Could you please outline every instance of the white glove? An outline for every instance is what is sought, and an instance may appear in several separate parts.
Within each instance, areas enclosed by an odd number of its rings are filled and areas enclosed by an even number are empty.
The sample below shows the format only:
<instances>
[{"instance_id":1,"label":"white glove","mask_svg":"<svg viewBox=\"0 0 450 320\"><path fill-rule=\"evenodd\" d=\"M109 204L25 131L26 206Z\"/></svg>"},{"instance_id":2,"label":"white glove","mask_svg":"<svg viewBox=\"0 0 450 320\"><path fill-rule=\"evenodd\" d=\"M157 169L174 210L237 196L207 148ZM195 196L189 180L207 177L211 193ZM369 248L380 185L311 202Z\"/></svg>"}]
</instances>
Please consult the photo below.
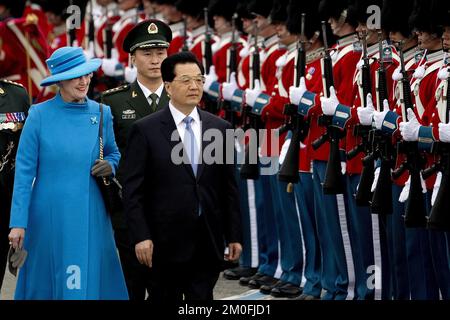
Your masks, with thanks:
<instances>
[{"instance_id":1,"label":"white glove","mask_svg":"<svg viewBox=\"0 0 450 320\"><path fill-rule=\"evenodd\" d=\"M408 179L405 184L405 185L402 190L399 197L398 201L402 203L406 202L406 201L408 198L409 197L410 183L411 178L409 176Z\"/></svg>"},{"instance_id":2,"label":"white glove","mask_svg":"<svg viewBox=\"0 0 450 320\"><path fill-rule=\"evenodd\" d=\"M450 143L450 124L440 123L438 124L439 128L439 137L440 141L448 143L449 141Z\"/></svg>"},{"instance_id":3,"label":"white glove","mask_svg":"<svg viewBox=\"0 0 450 320\"><path fill-rule=\"evenodd\" d=\"M244 45L240 51L239 54L240 58L244 59L246 57L250 54L250 46L248 45Z\"/></svg>"},{"instance_id":4,"label":"white glove","mask_svg":"<svg viewBox=\"0 0 450 320\"><path fill-rule=\"evenodd\" d=\"M376 188L379 178L380 171L380 167L377 167L374 172L374 180L371 187L371 192L374 192Z\"/></svg>"},{"instance_id":5,"label":"white glove","mask_svg":"<svg viewBox=\"0 0 450 320\"><path fill-rule=\"evenodd\" d=\"M84 54L85 54L87 60L91 60L89 59L95 58L94 43L91 41L89 41L87 50L84 50Z\"/></svg>"},{"instance_id":6,"label":"white glove","mask_svg":"<svg viewBox=\"0 0 450 320\"><path fill-rule=\"evenodd\" d=\"M300 83L299 87L291 86L289 89L289 96L291 104L298 105L299 105L300 101L307 89L306 86L304 77L301 77L300 79Z\"/></svg>"},{"instance_id":7,"label":"white glove","mask_svg":"<svg viewBox=\"0 0 450 320\"><path fill-rule=\"evenodd\" d=\"M345 175L346 173L346 163L345 161L341 161L341 171L342 175Z\"/></svg>"},{"instance_id":8,"label":"white glove","mask_svg":"<svg viewBox=\"0 0 450 320\"><path fill-rule=\"evenodd\" d=\"M118 64L120 64L118 60L118 54L117 49L113 48L111 52L111 57L110 59L106 58L103 58L102 65L102 69L105 74L106 75L112 77L116 76L116 68Z\"/></svg>"},{"instance_id":9,"label":"white glove","mask_svg":"<svg viewBox=\"0 0 450 320\"><path fill-rule=\"evenodd\" d=\"M217 81L218 78L216 73L215 71L215 67L212 65L210 68L209 73L205 75L205 82L203 86L205 92L209 92L209 90L213 82Z\"/></svg>"},{"instance_id":10,"label":"white glove","mask_svg":"<svg viewBox=\"0 0 450 320\"><path fill-rule=\"evenodd\" d=\"M337 98L334 87L330 87L330 98L320 97L322 110L324 115L328 115L329 116L334 115L336 109L339 103L339 101Z\"/></svg>"},{"instance_id":11,"label":"white glove","mask_svg":"<svg viewBox=\"0 0 450 320\"><path fill-rule=\"evenodd\" d=\"M367 102L367 106L365 107L361 106L357 108L357 112L360 123L364 126L370 126L372 123L374 108L372 100L372 95L369 93L366 98Z\"/></svg>"},{"instance_id":12,"label":"white glove","mask_svg":"<svg viewBox=\"0 0 450 320\"><path fill-rule=\"evenodd\" d=\"M125 81L129 83L133 83L136 80L137 76L137 68L132 66L130 67L126 66L125 69L124 73Z\"/></svg>"},{"instance_id":13,"label":"white glove","mask_svg":"<svg viewBox=\"0 0 450 320\"><path fill-rule=\"evenodd\" d=\"M399 65L394 71L392 75L392 79L395 81L399 81L403 79L403 76L401 72L401 68Z\"/></svg>"},{"instance_id":14,"label":"white glove","mask_svg":"<svg viewBox=\"0 0 450 320\"><path fill-rule=\"evenodd\" d=\"M373 117L375 125L375 127L377 130L381 130L384 119L389 111L385 109L383 112L375 111L374 110Z\"/></svg>"},{"instance_id":15,"label":"white glove","mask_svg":"<svg viewBox=\"0 0 450 320\"><path fill-rule=\"evenodd\" d=\"M441 183L442 178L442 174L443 173L439 172L437 174L435 183L433 189L431 200L431 205L433 206L435 202L437 196Z\"/></svg>"},{"instance_id":16,"label":"white glove","mask_svg":"<svg viewBox=\"0 0 450 320\"><path fill-rule=\"evenodd\" d=\"M407 199L408 201L409 193L410 189L411 177L409 176L407 181L406 181L405 185L400 194L399 198L399 202L400 202L404 203ZM420 173L421 186L422 188L422 193L427 193L426 184Z\"/></svg>"},{"instance_id":17,"label":"white glove","mask_svg":"<svg viewBox=\"0 0 450 320\"><path fill-rule=\"evenodd\" d=\"M245 98L246 104L252 107L253 107L257 98L261 93L260 84L259 80L255 80L255 84L253 89L246 89L245 92Z\"/></svg>"},{"instance_id":18,"label":"white glove","mask_svg":"<svg viewBox=\"0 0 450 320\"><path fill-rule=\"evenodd\" d=\"M425 73L425 68L422 64L421 66L417 67L415 71L414 70L413 78L418 79L422 79L424 77Z\"/></svg>"},{"instance_id":19,"label":"white glove","mask_svg":"<svg viewBox=\"0 0 450 320\"><path fill-rule=\"evenodd\" d=\"M400 127L400 131L402 136L405 141L418 141L419 131L420 125L412 109L408 109L407 112L407 116L409 120L406 122L401 122L399 126Z\"/></svg>"},{"instance_id":20,"label":"white glove","mask_svg":"<svg viewBox=\"0 0 450 320\"><path fill-rule=\"evenodd\" d=\"M448 79L450 72L449 73L449 68L447 67L443 67L438 73L438 77L440 80L444 80Z\"/></svg>"},{"instance_id":21,"label":"white glove","mask_svg":"<svg viewBox=\"0 0 450 320\"><path fill-rule=\"evenodd\" d=\"M231 101L234 93L236 89L238 89L237 83L236 80L236 76L235 72L232 72L230 75L230 82L226 82L222 83L222 96L225 100L230 101Z\"/></svg>"},{"instance_id":22,"label":"white glove","mask_svg":"<svg viewBox=\"0 0 450 320\"><path fill-rule=\"evenodd\" d=\"M286 139L282 146L280 153L279 160L279 164L282 165L284 161L288 150L290 145L291 139Z\"/></svg>"}]
</instances>

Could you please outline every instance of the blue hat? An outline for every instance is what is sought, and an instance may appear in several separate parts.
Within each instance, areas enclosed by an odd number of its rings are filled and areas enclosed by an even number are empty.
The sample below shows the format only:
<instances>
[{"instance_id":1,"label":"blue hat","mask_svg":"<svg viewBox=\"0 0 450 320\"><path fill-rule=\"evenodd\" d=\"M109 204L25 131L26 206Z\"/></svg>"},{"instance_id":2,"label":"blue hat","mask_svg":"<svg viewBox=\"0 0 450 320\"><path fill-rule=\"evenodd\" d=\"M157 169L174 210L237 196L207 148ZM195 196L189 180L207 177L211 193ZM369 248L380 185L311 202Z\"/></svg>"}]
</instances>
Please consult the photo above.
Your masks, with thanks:
<instances>
[{"instance_id":1,"label":"blue hat","mask_svg":"<svg viewBox=\"0 0 450 320\"><path fill-rule=\"evenodd\" d=\"M58 49L46 61L47 65L51 73L50 76L42 80L41 86L48 86L64 80L69 80L83 76L95 71L101 66L103 60L95 58L87 61L82 48L78 47L70 47L66 46Z\"/></svg>"}]
</instances>

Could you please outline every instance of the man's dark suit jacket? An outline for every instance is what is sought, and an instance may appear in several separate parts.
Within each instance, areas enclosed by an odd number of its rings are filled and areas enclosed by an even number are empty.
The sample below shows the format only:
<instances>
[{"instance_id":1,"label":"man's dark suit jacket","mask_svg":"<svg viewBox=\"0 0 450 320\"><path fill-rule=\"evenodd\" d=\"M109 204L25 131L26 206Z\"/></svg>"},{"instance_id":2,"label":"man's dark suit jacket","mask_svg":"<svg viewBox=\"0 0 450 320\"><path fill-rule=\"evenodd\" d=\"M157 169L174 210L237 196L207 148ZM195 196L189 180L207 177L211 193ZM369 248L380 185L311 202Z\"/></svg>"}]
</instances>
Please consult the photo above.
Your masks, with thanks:
<instances>
[{"instance_id":1,"label":"man's dark suit jacket","mask_svg":"<svg viewBox=\"0 0 450 320\"><path fill-rule=\"evenodd\" d=\"M231 164L198 164L197 177L195 177L190 164L175 165L171 160L172 148L182 141L171 141L171 135L177 129L169 108L165 108L132 124L124 161L124 198L125 212L133 244L149 239L154 242L153 262L161 265L188 262L201 250L202 256L208 258L208 263L221 267L223 263L224 245L233 242L241 242L241 226L238 191L235 176L235 167ZM225 129L233 129L229 123L209 113L198 109L201 121L202 133L211 128L221 130L225 142ZM202 150L207 146L209 142L202 142ZM198 215L200 205L202 215Z\"/></svg>"}]
</instances>

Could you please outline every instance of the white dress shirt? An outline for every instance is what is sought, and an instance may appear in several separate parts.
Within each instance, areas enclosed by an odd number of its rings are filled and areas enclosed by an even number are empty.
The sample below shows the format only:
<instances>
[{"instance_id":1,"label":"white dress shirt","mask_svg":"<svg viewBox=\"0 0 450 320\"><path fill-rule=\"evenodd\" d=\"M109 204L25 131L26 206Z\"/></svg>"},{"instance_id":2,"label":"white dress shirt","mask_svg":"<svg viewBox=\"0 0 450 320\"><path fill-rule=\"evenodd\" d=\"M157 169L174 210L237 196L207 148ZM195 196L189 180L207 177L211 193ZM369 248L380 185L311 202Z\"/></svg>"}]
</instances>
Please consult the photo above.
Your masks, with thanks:
<instances>
[{"instance_id":1,"label":"white dress shirt","mask_svg":"<svg viewBox=\"0 0 450 320\"><path fill-rule=\"evenodd\" d=\"M196 141L196 145L198 153L200 156L201 144L201 126L200 117L196 106L189 115L193 120L191 123L191 127L193 131ZM180 136L182 142L184 142L185 129L186 125L183 121L187 116L174 107L170 101L169 103L169 109L171 113L177 128L178 133Z\"/></svg>"},{"instance_id":2,"label":"white dress shirt","mask_svg":"<svg viewBox=\"0 0 450 320\"><path fill-rule=\"evenodd\" d=\"M162 92L164 88L164 83L161 83L160 87L154 92L153 92L150 90L137 80L137 82L147 100L149 104L150 107L152 103L150 96L153 93L157 94L158 98L157 99L156 104L159 104L160 98L162 94Z\"/></svg>"}]
</instances>

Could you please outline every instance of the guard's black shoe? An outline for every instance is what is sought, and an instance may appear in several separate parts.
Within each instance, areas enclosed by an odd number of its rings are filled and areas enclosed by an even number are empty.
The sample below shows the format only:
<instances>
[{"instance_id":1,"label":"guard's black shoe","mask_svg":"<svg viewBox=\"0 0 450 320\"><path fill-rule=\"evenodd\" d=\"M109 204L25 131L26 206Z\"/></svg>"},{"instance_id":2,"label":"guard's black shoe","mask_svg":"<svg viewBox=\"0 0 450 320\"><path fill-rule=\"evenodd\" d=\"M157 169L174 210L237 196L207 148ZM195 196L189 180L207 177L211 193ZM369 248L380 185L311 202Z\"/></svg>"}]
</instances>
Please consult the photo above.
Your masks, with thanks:
<instances>
[{"instance_id":1,"label":"guard's black shoe","mask_svg":"<svg viewBox=\"0 0 450 320\"><path fill-rule=\"evenodd\" d=\"M264 275L263 277L256 279L254 279L250 280L248 284L249 288L255 289L259 289L262 286L268 286L273 285L279 280L270 276Z\"/></svg>"},{"instance_id":2,"label":"guard's black shoe","mask_svg":"<svg viewBox=\"0 0 450 320\"><path fill-rule=\"evenodd\" d=\"M257 273L252 276L246 277L241 277L239 280L239 284L240 284L244 286L248 286L248 285L251 280L260 278L264 276L265 275L261 273Z\"/></svg>"},{"instance_id":3,"label":"guard's black shoe","mask_svg":"<svg viewBox=\"0 0 450 320\"><path fill-rule=\"evenodd\" d=\"M302 293L302 288L298 286L291 283L285 283L285 284L281 286L277 286L272 289L270 293L272 296L282 298L280 297L289 298L294 298L298 296Z\"/></svg>"},{"instance_id":4,"label":"guard's black shoe","mask_svg":"<svg viewBox=\"0 0 450 320\"><path fill-rule=\"evenodd\" d=\"M224 278L230 280L238 280L242 277L248 277L252 276L256 273L257 269L256 268L252 268L239 266L239 267L234 268L225 270L223 274Z\"/></svg>"},{"instance_id":5,"label":"guard's black shoe","mask_svg":"<svg viewBox=\"0 0 450 320\"><path fill-rule=\"evenodd\" d=\"M286 284L286 282L279 280L278 281L272 284L268 285L262 285L260 288L260 292L264 294L270 294L273 289L279 287L280 287Z\"/></svg>"}]
</instances>

